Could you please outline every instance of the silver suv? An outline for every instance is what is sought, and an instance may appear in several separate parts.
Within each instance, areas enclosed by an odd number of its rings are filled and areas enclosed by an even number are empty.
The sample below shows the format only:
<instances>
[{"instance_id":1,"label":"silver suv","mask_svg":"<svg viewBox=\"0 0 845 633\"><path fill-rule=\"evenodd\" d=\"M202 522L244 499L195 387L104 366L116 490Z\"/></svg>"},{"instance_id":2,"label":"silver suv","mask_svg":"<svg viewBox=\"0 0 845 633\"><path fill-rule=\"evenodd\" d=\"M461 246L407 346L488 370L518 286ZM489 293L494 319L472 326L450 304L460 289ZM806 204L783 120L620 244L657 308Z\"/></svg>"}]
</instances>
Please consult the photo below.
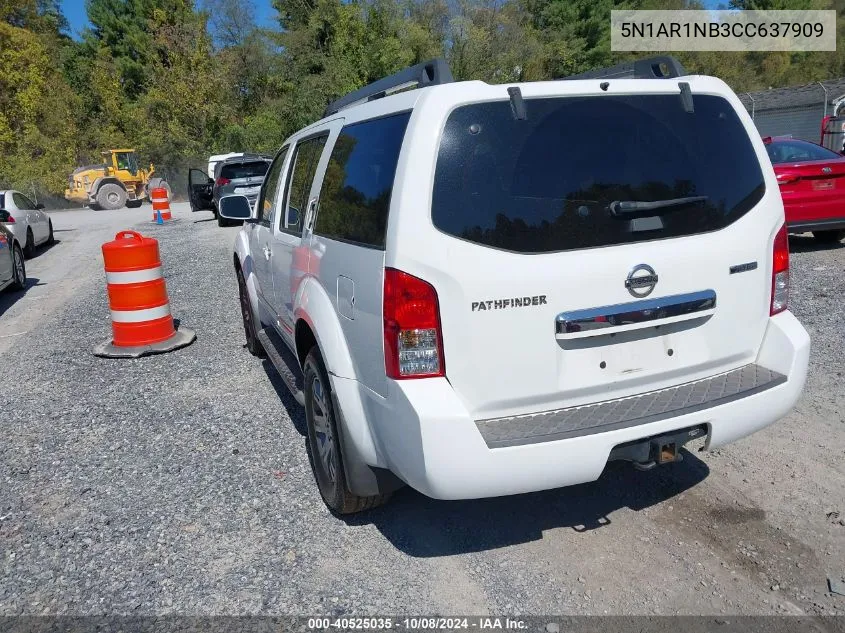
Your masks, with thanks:
<instances>
[{"instance_id":1,"label":"silver suv","mask_svg":"<svg viewBox=\"0 0 845 633\"><path fill-rule=\"evenodd\" d=\"M673 58L658 58L557 81L496 85L476 81L454 82L442 60L415 66L331 103L322 119L287 139L274 159L254 209L245 196L222 197L220 216L245 221L233 250L248 350L271 360L306 413L310 459L321 494L331 509L342 514L373 507L403 483L435 498L458 499L522 493L596 480L610 460L628 460L643 470L680 459L682 445L697 439L702 450L717 448L773 423L791 409L805 384L810 337L788 309L789 251L780 190L763 142L737 96L718 78L688 75Z\"/></svg>"},{"instance_id":2,"label":"silver suv","mask_svg":"<svg viewBox=\"0 0 845 633\"><path fill-rule=\"evenodd\" d=\"M231 195L244 195L254 206L272 158L254 154L242 154L216 163L212 178L199 169L190 169L189 174L189 198L192 211L211 210L217 218L219 226L226 226L229 222L218 214L220 198Z\"/></svg>"}]
</instances>

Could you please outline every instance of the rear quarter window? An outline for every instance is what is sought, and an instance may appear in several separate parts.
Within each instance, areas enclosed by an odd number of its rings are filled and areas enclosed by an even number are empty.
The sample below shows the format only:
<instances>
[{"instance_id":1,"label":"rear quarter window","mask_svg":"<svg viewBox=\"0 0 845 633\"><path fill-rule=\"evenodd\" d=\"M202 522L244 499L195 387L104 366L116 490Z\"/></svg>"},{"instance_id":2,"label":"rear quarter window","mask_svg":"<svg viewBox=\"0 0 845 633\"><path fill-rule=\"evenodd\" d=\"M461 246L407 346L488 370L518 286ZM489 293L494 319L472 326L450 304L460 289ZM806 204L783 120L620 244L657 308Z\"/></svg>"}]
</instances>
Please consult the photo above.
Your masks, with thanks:
<instances>
[{"instance_id":1,"label":"rear quarter window","mask_svg":"<svg viewBox=\"0 0 845 633\"><path fill-rule=\"evenodd\" d=\"M384 248L388 213L398 158L410 113L404 113L348 125L342 129L333 149L323 182L315 232L325 237L378 248Z\"/></svg>"},{"instance_id":2,"label":"rear quarter window","mask_svg":"<svg viewBox=\"0 0 845 633\"><path fill-rule=\"evenodd\" d=\"M749 136L730 104L720 96L694 95L694 113L685 112L678 95L590 96L526 99L527 120L515 120L509 100L458 107L446 121L436 165L432 204L432 221L440 231L478 244L523 253L539 253L605 246L695 234L721 229L747 213L765 193L763 175ZM705 199L649 212L615 214L610 211L618 201L648 202L701 197Z\"/></svg>"}]
</instances>

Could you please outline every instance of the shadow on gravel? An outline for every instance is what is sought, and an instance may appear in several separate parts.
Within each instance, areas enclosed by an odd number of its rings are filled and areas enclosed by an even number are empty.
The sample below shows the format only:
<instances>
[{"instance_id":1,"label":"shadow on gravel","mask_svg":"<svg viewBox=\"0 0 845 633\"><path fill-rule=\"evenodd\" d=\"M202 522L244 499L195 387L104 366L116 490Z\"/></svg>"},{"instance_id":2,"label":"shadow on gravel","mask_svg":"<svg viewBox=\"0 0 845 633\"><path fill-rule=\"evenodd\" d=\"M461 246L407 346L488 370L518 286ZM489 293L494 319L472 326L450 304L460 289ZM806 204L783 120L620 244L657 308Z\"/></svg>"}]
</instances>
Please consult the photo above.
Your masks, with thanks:
<instances>
[{"instance_id":1,"label":"shadow on gravel","mask_svg":"<svg viewBox=\"0 0 845 633\"><path fill-rule=\"evenodd\" d=\"M845 248L845 243L841 242L827 243L820 242L810 235L789 235L789 246L790 252L801 253L807 252L828 251Z\"/></svg>"},{"instance_id":2,"label":"shadow on gravel","mask_svg":"<svg viewBox=\"0 0 845 633\"><path fill-rule=\"evenodd\" d=\"M263 358L262 363L262 368L269 379L280 400L285 408L295 428L303 437L307 437L307 431L304 408L298 404L269 360Z\"/></svg>"},{"instance_id":3,"label":"shadow on gravel","mask_svg":"<svg viewBox=\"0 0 845 633\"><path fill-rule=\"evenodd\" d=\"M16 301L23 297L30 288L40 285L45 285L40 283L39 279L34 277L27 277L25 289L21 291L16 291L6 290L0 293L0 315L4 314Z\"/></svg>"},{"instance_id":4,"label":"shadow on gravel","mask_svg":"<svg viewBox=\"0 0 845 633\"><path fill-rule=\"evenodd\" d=\"M49 244L43 244L37 247L34 257L30 259L34 259L58 246L61 242L61 240L55 239L53 243ZM53 233L57 232L55 229Z\"/></svg>"},{"instance_id":5,"label":"shadow on gravel","mask_svg":"<svg viewBox=\"0 0 845 633\"><path fill-rule=\"evenodd\" d=\"M684 461L644 472L636 471L627 463L615 462L608 465L599 480L587 484L536 493L470 501L436 501L407 488L397 492L393 500L385 506L361 515L342 517L350 525L374 524L396 548L411 556L426 558L489 550L542 539L544 531L559 528L571 528L577 532L585 532L611 525L610 513L625 507L639 511L663 502L697 485L709 475L709 467L689 451L683 450Z\"/></svg>"}]
</instances>

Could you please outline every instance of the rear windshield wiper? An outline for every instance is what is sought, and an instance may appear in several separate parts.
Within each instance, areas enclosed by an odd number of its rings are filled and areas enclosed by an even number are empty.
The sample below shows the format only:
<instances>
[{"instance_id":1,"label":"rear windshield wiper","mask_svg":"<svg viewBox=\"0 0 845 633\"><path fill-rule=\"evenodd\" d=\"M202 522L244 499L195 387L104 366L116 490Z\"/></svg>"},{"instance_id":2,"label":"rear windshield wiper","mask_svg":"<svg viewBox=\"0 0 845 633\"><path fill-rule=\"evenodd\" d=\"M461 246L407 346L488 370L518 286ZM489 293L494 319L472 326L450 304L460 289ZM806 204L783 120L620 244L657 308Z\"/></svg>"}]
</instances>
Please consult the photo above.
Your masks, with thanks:
<instances>
[{"instance_id":1,"label":"rear windshield wiper","mask_svg":"<svg viewBox=\"0 0 845 633\"><path fill-rule=\"evenodd\" d=\"M621 201L617 200L610 203L608 207L612 215L616 216L639 213L647 211L652 211L701 202L708 201L708 196L692 196L681 198L651 201Z\"/></svg>"}]
</instances>

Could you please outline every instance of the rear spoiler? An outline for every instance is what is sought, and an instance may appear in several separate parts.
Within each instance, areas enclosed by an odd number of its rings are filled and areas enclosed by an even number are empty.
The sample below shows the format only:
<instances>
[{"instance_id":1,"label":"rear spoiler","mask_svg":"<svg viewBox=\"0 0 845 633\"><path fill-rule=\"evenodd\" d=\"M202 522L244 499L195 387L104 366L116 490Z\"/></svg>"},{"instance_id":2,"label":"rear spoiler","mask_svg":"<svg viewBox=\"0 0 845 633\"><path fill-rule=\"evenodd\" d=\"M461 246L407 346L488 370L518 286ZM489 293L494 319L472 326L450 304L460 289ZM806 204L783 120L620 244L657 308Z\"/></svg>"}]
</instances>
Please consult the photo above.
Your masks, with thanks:
<instances>
[{"instance_id":1,"label":"rear spoiler","mask_svg":"<svg viewBox=\"0 0 845 633\"><path fill-rule=\"evenodd\" d=\"M670 79L684 76L688 73L678 59L672 56L656 56L630 62L624 62L610 67L594 70L559 78L565 80L615 78L620 79L626 78L641 79Z\"/></svg>"}]
</instances>

